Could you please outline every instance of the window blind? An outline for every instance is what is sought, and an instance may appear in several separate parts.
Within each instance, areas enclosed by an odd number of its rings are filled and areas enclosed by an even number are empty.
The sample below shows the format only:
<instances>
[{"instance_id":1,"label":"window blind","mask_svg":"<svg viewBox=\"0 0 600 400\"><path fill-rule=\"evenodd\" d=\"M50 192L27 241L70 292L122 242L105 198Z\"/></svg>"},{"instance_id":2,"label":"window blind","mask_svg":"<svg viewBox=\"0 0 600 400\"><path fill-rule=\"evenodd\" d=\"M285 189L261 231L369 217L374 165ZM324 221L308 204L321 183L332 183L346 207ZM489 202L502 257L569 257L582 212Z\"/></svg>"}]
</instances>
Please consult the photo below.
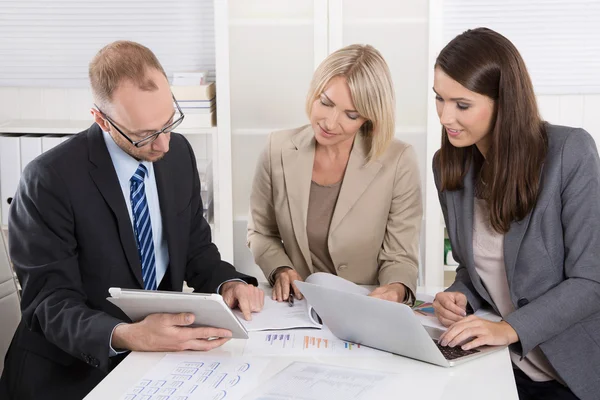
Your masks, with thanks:
<instances>
[{"instance_id":1,"label":"window blind","mask_svg":"<svg viewBox=\"0 0 600 400\"><path fill-rule=\"evenodd\" d=\"M600 93L600 0L444 0L443 19L443 34L445 44L457 35L470 28L487 27L500 33L513 42L525 60L537 94L569 94Z\"/></svg>"},{"instance_id":2,"label":"window blind","mask_svg":"<svg viewBox=\"0 0 600 400\"><path fill-rule=\"evenodd\" d=\"M214 80L215 63L214 10L212 0L104 0L100 1L84 0L0 0L0 86L81 87L88 86L88 64L98 50L110 42L122 39L136 41L150 48L157 56L169 76L175 71L209 70L209 80Z\"/></svg>"}]
</instances>

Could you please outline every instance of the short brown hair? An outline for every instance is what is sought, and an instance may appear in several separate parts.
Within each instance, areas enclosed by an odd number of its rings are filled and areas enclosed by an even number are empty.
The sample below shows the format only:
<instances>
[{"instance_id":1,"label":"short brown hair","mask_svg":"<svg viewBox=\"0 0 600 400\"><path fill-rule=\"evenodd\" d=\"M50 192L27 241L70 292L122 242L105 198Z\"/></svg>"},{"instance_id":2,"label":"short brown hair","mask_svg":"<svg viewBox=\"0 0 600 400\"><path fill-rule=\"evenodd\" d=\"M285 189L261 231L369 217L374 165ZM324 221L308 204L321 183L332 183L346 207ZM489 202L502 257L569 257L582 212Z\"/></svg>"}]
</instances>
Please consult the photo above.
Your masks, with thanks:
<instances>
[{"instance_id":1,"label":"short brown hair","mask_svg":"<svg viewBox=\"0 0 600 400\"><path fill-rule=\"evenodd\" d=\"M112 99L114 92L120 83L124 80L129 80L136 84L141 90L151 91L159 89L156 83L147 78L147 69L155 69L159 71L166 77L166 73L158 60L152 51L146 47L135 42L122 40L113 42L107 45L99 51L90 63L89 68L89 76L92 90L96 103L105 104L109 103Z\"/></svg>"},{"instance_id":2,"label":"short brown hair","mask_svg":"<svg viewBox=\"0 0 600 400\"><path fill-rule=\"evenodd\" d=\"M547 151L547 136L545 123L540 117L532 83L524 62L516 47L505 36L486 28L479 28L466 31L449 42L439 55L434 66L469 90L490 97L494 102L494 114L490 131L491 145L484 158L475 145L463 148L453 147L442 128L442 144L434 159L434 165L441 179L441 190L459 190L463 188L463 181L471 165L475 167L476 179L475 184L477 195L487 201L490 211L490 225L499 233L507 233L512 222L522 220L535 206L540 185L540 173Z\"/></svg>"}]
</instances>

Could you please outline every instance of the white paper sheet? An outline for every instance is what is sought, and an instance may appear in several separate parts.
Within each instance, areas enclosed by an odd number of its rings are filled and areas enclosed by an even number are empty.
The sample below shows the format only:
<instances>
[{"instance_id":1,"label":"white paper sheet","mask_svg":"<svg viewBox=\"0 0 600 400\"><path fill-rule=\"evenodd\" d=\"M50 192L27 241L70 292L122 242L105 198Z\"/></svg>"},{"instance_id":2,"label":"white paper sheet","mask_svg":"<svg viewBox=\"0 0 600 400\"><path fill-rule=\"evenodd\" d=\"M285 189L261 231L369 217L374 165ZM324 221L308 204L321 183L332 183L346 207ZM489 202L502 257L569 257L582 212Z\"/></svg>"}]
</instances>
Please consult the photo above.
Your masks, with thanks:
<instances>
[{"instance_id":1,"label":"white paper sheet","mask_svg":"<svg viewBox=\"0 0 600 400\"><path fill-rule=\"evenodd\" d=\"M332 366L319 364L295 362L263 384L260 389L256 390L244 397L244 400L349 400L367 400L389 398L382 395L391 392L397 375L389 373Z\"/></svg>"},{"instance_id":2,"label":"white paper sheet","mask_svg":"<svg viewBox=\"0 0 600 400\"><path fill-rule=\"evenodd\" d=\"M311 307L307 303L305 299L301 300L295 299L294 304L291 308L287 301L279 302L272 300L271 295L271 287L265 291L265 301L263 309L260 313L252 314L252 321L247 321L243 318L243 314L237 309L233 310L234 313L248 332L253 332L271 330L278 330L300 328L321 328L318 318ZM327 273L314 273L307 278L306 282L342 291L364 295L368 295L371 291L337 276Z\"/></svg>"},{"instance_id":3,"label":"white paper sheet","mask_svg":"<svg viewBox=\"0 0 600 400\"><path fill-rule=\"evenodd\" d=\"M315 328L319 329L322 325L309 317L309 307L305 299L301 300L295 299L294 304L291 308L287 301L283 302L279 302L272 300L270 292L265 292L264 306L260 313L252 313L252 320L248 321L244 320L243 315L238 309L233 310L234 313L248 332L301 328Z\"/></svg>"},{"instance_id":4,"label":"white paper sheet","mask_svg":"<svg viewBox=\"0 0 600 400\"><path fill-rule=\"evenodd\" d=\"M310 330L306 329L278 331L274 332L253 332L250 337L246 342L244 350L244 355L262 355L266 356L277 355L320 355L343 356L366 357L388 357L392 354L338 339L325 327L321 330Z\"/></svg>"},{"instance_id":5,"label":"white paper sheet","mask_svg":"<svg viewBox=\"0 0 600 400\"><path fill-rule=\"evenodd\" d=\"M366 295L370 294L372 292L370 290L338 276L328 273L318 272L310 275L305 282L345 292Z\"/></svg>"},{"instance_id":6,"label":"white paper sheet","mask_svg":"<svg viewBox=\"0 0 600 400\"><path fill-rule=\"evenodd\" d=\"M120 399L125 400L219 400L223 399L232 400L239 399L257 386L259 376L270 361L262 359L219 357L210 357L199 353L198 355L180 354L168 354L134 386L127 391Z\"/></svg>"}]
</instances>

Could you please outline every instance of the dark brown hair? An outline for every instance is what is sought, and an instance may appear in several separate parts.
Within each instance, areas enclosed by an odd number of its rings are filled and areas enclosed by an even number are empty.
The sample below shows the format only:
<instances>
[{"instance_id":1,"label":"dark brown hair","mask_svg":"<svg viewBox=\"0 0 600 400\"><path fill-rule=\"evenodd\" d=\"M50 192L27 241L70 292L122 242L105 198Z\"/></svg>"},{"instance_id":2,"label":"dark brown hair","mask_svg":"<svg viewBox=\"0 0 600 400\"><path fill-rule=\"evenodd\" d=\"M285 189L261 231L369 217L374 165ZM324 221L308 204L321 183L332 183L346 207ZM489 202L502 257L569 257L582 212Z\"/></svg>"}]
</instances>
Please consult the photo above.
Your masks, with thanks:
<instances>
[{"instance_id":1,"label":"dark brown hair","mask_svg":"<svg viewBox=\"0 0 600 400\"><path fill-rule=\"evenodd\" d=\"M155 69L159 71L166 77L166 73L158 60L152 51L146 47L135 42L122 40L108 44L98 52L89 65L89 77L95 102L100 105L108 103L112 100L113 94L120 83L124 80L130 80L141 89L147 91L157 90L158 86L151 79L147 78L147 73L148 69Z\"/></svg>"},{"instance_id":2,"label":"dark brown hair","mask_svg":"<svg viewBox=\"0 0 600 400\"><path fill-rule=\"evenodd\" d=\"M492 228L500 233L508 232L511 222L522 220L534 207L539 190L541 169L547 152L547 137L545 124L540 117L532 84L524 62L518 51L508 39L498 33L486 28L478 28L462 33L447 44L437 58L435 68L440 68L443 72L469 90L487 96L495 101L490 133L491 145L484 158L475 145L462 148L454 147L449 141L443 127L441 148L434 157L434 166L440 177L442 190L462 190L465 176L471 166L475 168L475 186L477 195L486 200L490 210L490 220Z\"/></svg>"}]
</instances>

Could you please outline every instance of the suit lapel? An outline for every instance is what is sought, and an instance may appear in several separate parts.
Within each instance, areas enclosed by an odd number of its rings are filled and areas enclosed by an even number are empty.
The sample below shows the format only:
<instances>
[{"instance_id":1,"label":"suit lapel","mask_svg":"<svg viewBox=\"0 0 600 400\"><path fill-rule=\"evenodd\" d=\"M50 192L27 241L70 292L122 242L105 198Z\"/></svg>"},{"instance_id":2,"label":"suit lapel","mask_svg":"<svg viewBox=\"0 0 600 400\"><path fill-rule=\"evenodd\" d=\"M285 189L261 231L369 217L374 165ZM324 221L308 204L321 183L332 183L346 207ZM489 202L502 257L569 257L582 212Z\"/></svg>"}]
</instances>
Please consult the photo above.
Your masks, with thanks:
<instances>
[{"instance_id":1,"label":"suit lapel","mask_svg":"<svg viewBox=\"0 0 600 400\"><path fill-rule=\"evenodd\" d=\"M363 139L359 132L356 136L344 176L338 199L336 204L329 231L329 236L336 229L347 214L365 191L382 167L381 162L375 161L365 164L366 158L365 144Z\"/></svg>"},{"instance_id":2,"label":"suit lapel","mask_svg":"<svg viewBox=\"0 0 600 400\"><path fill-rule=\"evenodd\" d=\"M122 245L130 268L141 288L144 288L143 282L141 265L130 218L126 206L116 172L106 146L101 129L96 124L88 131L89 145L89 157L90 161L95 167L90 170L90 175L104 199L114 214L117 222L120 240Z\"/></svg>"},{"instance_id":3,"label":"suit lapel","mask_svg":"<svg viewBox=\"0 0 600 400\"><path fill-rule=\"evenodd\" d=\"M176 192L175 185L175 180L169 177L169 160L172 152L169 152L163 159L153 164L155 175L161 213L163 230L167 243L169 258L168 272L170 275L173 290L181 290L181 287L176 287L176 282L183 282L184 278L180 269L172 267L180 264L177 258L179 254L176 250L175 246L177 242L176 235L175 200L173 196Z\"/></svg>"},{"instance_id":4,"label":"suit lapel","mask_svg":"<svg viewBox=\"0 0 600 400\"><path fill-rule=\"evenodd\" d=\"M509 287L511 286L517 259L521 244L530 222L533 211L532 209L522 221L513 221L508 232L505 234L504 243L504 252L505 266L506 268ZM544 165L542 165L539 180L541 186L543 183L543 176ZM537 200L538 203L540 201L539 196Z\"/></svg>"},{"instance_id":5,"label":"suit lapel","mask_svg":"<svg viewBox=\"0 0 600 400\"><path fill-rule=\"evenodd\" d=\"M307 216L315 149L315 141L312 126L308 127L293 137L288 148L284 148L282 152L282 160L286 190L289 204L292 223L296 239L311 273L313 269L310 253L306 229L307 223Z\"/></svg>"}]
</instances>

